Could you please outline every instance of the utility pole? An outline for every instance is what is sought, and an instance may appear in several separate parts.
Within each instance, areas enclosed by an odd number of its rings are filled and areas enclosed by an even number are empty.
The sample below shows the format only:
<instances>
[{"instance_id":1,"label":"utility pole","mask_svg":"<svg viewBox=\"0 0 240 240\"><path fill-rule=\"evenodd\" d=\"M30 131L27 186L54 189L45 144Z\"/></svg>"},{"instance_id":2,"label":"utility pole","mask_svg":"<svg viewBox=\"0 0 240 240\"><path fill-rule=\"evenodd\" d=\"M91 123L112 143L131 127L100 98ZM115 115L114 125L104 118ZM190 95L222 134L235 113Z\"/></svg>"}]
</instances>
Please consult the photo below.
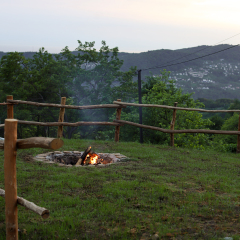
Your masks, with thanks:
<instances>
[{"instance_id":1,"label":"utility pole","mask_svg":"<svg viewBox=\"0 0 240 240\"><path fill-rule=\"evenodd\" d=\"M138 90L139 100L139 104L142 104L142 100L141 89L141 70L142 69L138 70ZM142 107L139 107L139 124L142 124ZM141 128L139 128L140 132L140 143L143 143L143 129Z\"/></svg>"}]
</instances>

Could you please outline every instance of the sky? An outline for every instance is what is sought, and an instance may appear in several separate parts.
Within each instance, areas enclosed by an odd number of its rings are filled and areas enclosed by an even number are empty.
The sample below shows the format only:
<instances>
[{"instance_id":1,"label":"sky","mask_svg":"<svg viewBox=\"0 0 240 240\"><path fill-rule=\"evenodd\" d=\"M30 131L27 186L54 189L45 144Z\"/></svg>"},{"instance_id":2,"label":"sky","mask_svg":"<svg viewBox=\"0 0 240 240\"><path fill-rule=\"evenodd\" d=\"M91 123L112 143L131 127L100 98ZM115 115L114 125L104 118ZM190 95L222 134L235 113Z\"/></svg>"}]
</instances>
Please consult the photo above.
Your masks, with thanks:
<instances>
[{"instance_id":1,"label":"sky","mask_svg":"<svg viewBox=\"0 0 240 240\"><path fill-rule=\"evenodd\" d=\"M95 41L95 46L98 50L101 46L101 41L105 40L109 48L118 47L120 52L129 52L134 53L145 52L149 50L166 49L172 49L172 50L203 45L213 45L237 34L237 36L223 42L227 44L240 44L240 0L204 0L0 0L0 51L6 52L13 51L37 51L43 46L49 53L58 53L67 45L72 52L78 47L78 39L82 42L88 41L89 42Z\"/></svg>"}]
</instances>

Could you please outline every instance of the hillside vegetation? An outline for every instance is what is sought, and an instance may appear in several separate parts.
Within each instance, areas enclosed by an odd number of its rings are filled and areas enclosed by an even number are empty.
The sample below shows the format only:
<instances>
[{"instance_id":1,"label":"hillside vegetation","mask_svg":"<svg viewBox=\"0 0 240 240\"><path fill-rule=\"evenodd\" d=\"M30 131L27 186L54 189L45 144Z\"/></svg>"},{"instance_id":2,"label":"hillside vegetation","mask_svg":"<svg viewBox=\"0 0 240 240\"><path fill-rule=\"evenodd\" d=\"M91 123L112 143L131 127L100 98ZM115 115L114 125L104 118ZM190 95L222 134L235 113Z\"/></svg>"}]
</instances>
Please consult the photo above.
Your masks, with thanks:
<instances>
[{"instance_id":1,"label":"hillside vegetation","mask_svg":"<svg viewBox=\"0 0 240 240\"><path fill-rule=\"evenodd\" d=\"M240 55L240 46L235 47L225 51L222 50L232 47L226 43L214 46L206 46L206 45L188 48L174 50L162 49L138 53L127 53L119 52L119 59L124 61L120 71L128 71L130 67L135 66L139 69L146 69L158 66L167 66L164 67L142 71L142 79L145 80L145 77L151 75L159 75L161 70L166 69L167 71L171 71L171 78L176 79L176 86L182 88L184 92L193 93L194 99L201 98L217 99L221 98L240 99L238 92L240 88L240 65L239 61ZM216 54L185 63L169 66L168 65L179 63L207 55L218 51L222 51ZM33 58L34 52L26 52L22 54L27 58ZM0 58L7 53L0 52ZM77 55L77 50L72 54Z\"/></svg>"}]
</instances>

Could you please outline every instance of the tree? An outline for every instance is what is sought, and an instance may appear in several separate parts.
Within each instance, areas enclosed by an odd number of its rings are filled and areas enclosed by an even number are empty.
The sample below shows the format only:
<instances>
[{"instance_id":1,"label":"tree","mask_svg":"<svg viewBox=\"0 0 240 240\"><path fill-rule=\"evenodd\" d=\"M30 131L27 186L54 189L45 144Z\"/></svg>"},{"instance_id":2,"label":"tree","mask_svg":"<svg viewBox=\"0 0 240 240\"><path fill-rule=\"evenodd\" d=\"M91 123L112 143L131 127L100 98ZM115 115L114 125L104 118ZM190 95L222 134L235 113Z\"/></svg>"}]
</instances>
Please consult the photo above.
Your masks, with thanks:
<instances>
[{"instance_id":1,"label":"tree","mask_svg":"<svg viewBox=\"0 0 240 240\"><path fill-rule=\"evenodd\" d=\"M187 93L183 94L181 89L176 88L175 81L169 79L170 72L165 70L161 72L161 76L151 76L147 77L147 82L143 86L143 97L142 102L148 104L168 105L173 106L174 102L178 102L178 107L195 108L205 107L200 101L195 101L191 96L193 95ZM172 118L172 110L159 108L143 108L143 124L169 129ZM192 129L207 128L207 125L211 124L210 120L203 119L201 114L197 112L183 111L177 111L177 118L175 126L175 129ZM209 144L208 136L203 134L175 134L175 142L176 146L190 147L202 149ZM156 131L144 129L144 142L165 144L169 144L171 135ZM127 140L125 136L126 135L129 141L134 139L130 138L132 135L136 139L138 139L138 129L132 130L129 126L127 132L122 130L126 127L124 126L121 130L121 138ZM133 110L133 112L125 114L123 112L122 117L126 120L138 122L138 115L137 110Z\"/></svg>"},{"instance_id":2,"label":"tree","mask_svg":"<svg viewBox=\"0 0 240 240\"><path fill-rule=\"evenodd\" d=\"M95 42L84 42L78 41L79 46L76 49L77 52L72 52L66 47L62 50L60 54L50 54L42 47L32 58L26 59L22 53L12 52L2 57L0 64L0 102L5 101L7 95L13 95L15 99L31 101L55 103L60 103L61 97L66 96L68 104L83 105L110 103L120 97L126 101L135 96L136 90L136 83L131 80L136 73L136 68L132 68L128 71L124 72L120 71L123 61L118 58L118 48L109 48L103 40L102 46L98 52L94 47ZM15 117L19 119L39 121L57 121L58 117L59 109L47 108L39 108L23 105L19 105L15 110ZM65 119L70 122L83 121L101 121L108 120L109 115L113 113L114 109L100 110L90 111L78 111L66 110ZM24 127L20 126L19 131L20 137L32 135L38 136L46 134L46 129L42 127ZM92 137L91 132L96 132L99 128L85 128L80 131L82 136L86 135ZM71 138L78 128L64 128L64 136Z\"/></svg>"},{"instance_id":3,"label":"tree","mask_svg":"<svg viewBox=\"0 0 240 240\"><path fill-rule=\"evenodd\" d=\"M120 69L123 63L123 61L118 58L118 47L110 48L107 46L105 41L102 41L102 46L98 52L94 47L95 42L85 42L84 45L81 41L77 41L79 45L76 49L77 52L72 55L67 47L61 51L61 55L67 59L71 64L73 81L68 85L72 95L73 104L79 105L100 104L111 103L119 98L126 101L135 97L137 92L136 86L136 82L133 82L132 78L136 73L136 68L131 67L129 71L123 72ZM85 121L107 121L111 115L115 112L115 109L103 109L99 110L81 110L78 115L78 120ZM82 129L80 133L82 137L94 138L99 131L104 131L110 127L105 126L95 126Z\"/></svg>"}]
</instances>

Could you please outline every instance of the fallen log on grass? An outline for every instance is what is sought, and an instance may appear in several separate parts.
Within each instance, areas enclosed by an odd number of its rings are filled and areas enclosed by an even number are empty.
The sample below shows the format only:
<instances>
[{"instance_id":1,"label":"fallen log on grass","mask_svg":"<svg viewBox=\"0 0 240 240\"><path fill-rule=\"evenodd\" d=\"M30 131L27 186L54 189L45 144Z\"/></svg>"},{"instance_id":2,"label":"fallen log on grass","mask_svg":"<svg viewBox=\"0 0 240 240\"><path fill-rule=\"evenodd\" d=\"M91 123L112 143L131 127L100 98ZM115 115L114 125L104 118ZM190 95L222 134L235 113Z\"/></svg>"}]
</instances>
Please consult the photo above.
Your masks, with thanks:
<instances>
[{"instance_id":1,"label":"fallen log on grass","mask_svg":"<svg viewBox=\"0 0 240 240\"><path fill-rule=\"evenodd\" d=\"M25 207L30 210L38 214L43 218L45 219L49 217L49 210L46 209L38 206L34 204L34 203L27 200L23 198L17 196L17 204L18 204ZM5 190L1 189L0 190L0 196L4 197L5 199Z\"/></svg>"},{"instance_id":2,"label":"fallen log on grass","mask_svg":"<svg viewBox=\"0 0 240 240\"><path fill-rule=\"evenodd\" d=\"M17 148L19 149L38 148L51 149L55 150L60 148L62 147L64 143L62 139L56 138L37 137L32 137L30 138L22 139L18 139L17 142ZM4 149L4 140L0 140L0 149Z\"/></svg>"}]
</instances>

